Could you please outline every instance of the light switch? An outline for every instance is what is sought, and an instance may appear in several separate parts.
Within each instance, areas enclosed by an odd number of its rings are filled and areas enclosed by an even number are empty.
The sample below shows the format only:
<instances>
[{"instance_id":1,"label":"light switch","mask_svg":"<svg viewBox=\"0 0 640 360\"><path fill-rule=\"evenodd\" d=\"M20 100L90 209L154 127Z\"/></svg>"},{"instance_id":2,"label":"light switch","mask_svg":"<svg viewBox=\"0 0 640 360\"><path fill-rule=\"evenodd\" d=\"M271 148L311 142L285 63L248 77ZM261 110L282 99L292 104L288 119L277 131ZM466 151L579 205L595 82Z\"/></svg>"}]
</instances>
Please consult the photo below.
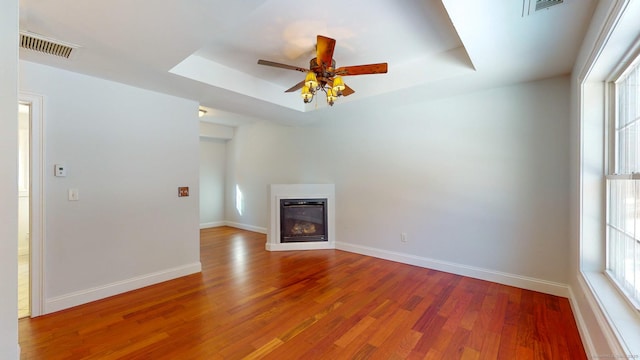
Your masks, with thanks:
<instances>
[{"instance_id":1,"label":"light switch","mask_svg":"<svg viewBox=\"0 0 640 360\"><path fill-rule=\"evenodd\" d=\"M71 201L78 201L79 199L79 193L78 189L68 189L68 200Z\"/></svg>"},{"instance_id":2,"label":"light switch","mask_svg":"<svg viewBox=\"0 0 640 360\"><path fill-rule=\"evenodd\" d=\"M54 175L57 177L65 177L66 175L66 166L62 164L55 164L54 167Z\"/></svg>"}]
</instances>

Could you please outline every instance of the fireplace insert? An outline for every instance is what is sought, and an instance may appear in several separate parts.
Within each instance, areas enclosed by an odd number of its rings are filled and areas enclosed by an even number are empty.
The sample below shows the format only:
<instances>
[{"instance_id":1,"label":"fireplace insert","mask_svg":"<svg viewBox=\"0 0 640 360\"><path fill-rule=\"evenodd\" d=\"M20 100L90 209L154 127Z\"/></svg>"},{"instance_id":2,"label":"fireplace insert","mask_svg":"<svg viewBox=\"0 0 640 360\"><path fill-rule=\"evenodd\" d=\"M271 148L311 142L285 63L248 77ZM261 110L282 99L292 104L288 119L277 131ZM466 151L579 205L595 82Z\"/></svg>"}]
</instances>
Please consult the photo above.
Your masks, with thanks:
<instances>
[{"instance_id":1,"label":"fireplace insert","mask_svg":"<svg viewBox=\"0 0 640 360\"><path fill-rule=\"evenodd\" d=\"M327 199L280 199L280 227L281 243L296 242L305 242L328 241L327 232Z\"/></svg>"}]
</instances>

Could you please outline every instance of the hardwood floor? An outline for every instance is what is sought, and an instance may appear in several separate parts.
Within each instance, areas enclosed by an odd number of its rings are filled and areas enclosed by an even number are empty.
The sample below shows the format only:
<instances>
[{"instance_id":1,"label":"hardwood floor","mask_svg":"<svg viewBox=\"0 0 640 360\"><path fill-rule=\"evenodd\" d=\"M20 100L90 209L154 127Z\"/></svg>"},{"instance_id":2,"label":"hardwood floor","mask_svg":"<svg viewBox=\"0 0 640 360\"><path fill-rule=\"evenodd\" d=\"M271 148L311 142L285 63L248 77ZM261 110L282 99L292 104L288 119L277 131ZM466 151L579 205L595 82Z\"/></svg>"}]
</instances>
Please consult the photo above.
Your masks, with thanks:
<instances>
[{"instance_id":1,"label":"hardwood floor","mask_svg":"<svg viewBox=\"0 0 640 360\"><path fill-rule=\"evenodd\" d=\"M264 251L265 235L226 227L201 230L202 273L188 276L34 319L20 319L19 324L22 359L385 359L586 359L568 299L336 250L270 252Z\"/></svg>"},{"instance_id":2,"label":"hardwood floor","mask_svg":"<svg viewBox=\"0 0 640 360\"><path fill-rule=\"evenodd\" d=\"M18 318L28 317L30 314L30 303L29 305L30 297L30 265L29 254L19 254L18 257Z\"/></svg>"}]
</instances>

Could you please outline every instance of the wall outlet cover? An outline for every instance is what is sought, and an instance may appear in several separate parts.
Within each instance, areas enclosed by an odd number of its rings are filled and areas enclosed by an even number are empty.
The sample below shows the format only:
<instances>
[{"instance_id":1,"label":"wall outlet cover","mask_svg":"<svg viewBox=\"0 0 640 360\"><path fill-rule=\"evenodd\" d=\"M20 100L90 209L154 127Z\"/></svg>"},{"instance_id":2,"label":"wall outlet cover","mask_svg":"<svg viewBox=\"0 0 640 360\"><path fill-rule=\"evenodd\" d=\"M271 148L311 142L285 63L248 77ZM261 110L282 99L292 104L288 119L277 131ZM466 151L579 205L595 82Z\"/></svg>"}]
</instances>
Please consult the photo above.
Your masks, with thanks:
<instances>
[{"instance_id":1,"label":"wall outlet cover","mask_svg":"<svg viewBox=\"0 0 640 360\"><path fill-rule=\"evenodd\" d=\"M54 175L57 177L65 177L66 175L66 166L62 164L55 164L54 167Z\"/></svg>"}]
</instances>

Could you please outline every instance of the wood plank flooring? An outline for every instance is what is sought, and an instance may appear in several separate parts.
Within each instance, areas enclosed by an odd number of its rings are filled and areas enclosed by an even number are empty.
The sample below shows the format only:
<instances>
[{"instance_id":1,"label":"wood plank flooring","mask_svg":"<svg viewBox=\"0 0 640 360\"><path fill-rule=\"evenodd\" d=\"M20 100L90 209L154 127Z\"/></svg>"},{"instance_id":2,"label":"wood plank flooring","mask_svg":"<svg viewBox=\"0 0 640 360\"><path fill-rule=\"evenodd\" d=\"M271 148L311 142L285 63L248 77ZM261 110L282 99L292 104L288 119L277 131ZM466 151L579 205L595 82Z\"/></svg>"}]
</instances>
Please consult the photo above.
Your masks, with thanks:
<instances>
[{"instance_id":1,"label":"wood plank flooring","mask_svg":"<svg viewBox=\"0 0 640 360\"><path fill-rule=\"evenodd\" d=\"M270 252L264 251L265 235L226 227L201 230L202 273L196 274L33 319L20 319L19 324L22 359L346 359L586 359L568 299L336 250Z\"/></svg>"},{"instance_id":2,"label":"wood plank flooring","mask_svg":"<svg viewBox=\"0 0 640 360\"><path fill-rule=\"evenodd\" d=\"M19 254L18 257L18 317L21 318L30 316L30 303L29 305L30 297L29 291L30 283L30 263L29 254Z\"/></svg>"}]
</instances>

